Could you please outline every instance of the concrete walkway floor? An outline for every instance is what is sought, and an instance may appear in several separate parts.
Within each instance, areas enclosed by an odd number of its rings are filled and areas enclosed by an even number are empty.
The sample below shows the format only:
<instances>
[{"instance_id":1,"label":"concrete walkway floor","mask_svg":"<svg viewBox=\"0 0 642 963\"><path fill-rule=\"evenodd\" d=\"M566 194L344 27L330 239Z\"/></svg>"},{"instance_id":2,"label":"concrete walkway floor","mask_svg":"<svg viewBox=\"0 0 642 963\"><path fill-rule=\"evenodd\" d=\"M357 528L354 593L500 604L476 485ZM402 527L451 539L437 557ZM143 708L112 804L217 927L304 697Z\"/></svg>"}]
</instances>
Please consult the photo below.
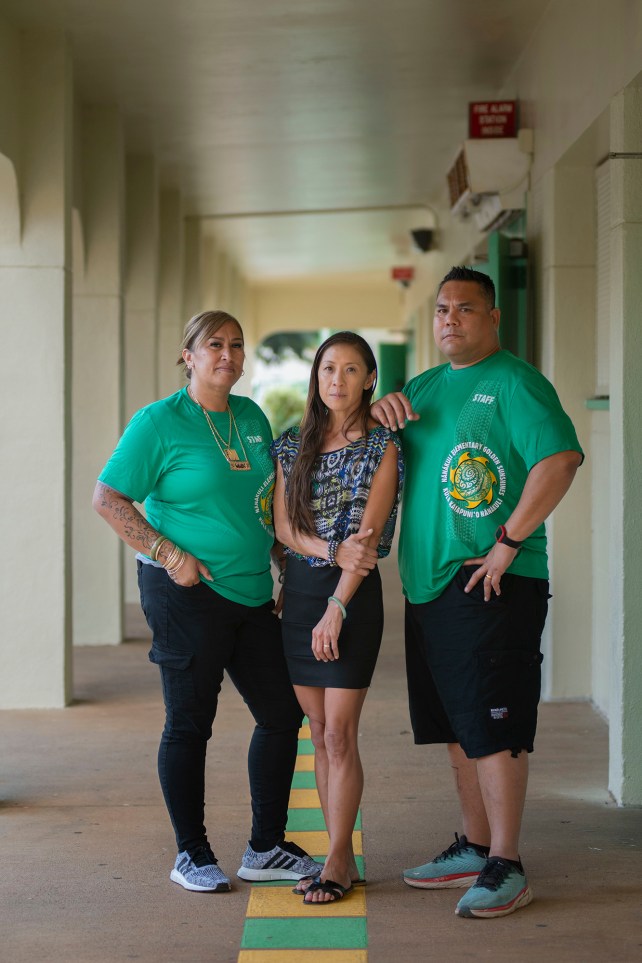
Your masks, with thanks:
<instances>
[{"instance_id":1,"label":"concrete walkway floor","mask_svg":"<svg viewBox=\"0 0 642 963\"><path fill-rule=\"evenodd\" d=\"M158 963L236 963L250 887L238 879L230 894L190 894L168 880L176 852L156 776L156 750L163 717L156 668L147 662L147 642L135 641L119 647L79 648L75 656L75 702L68 710L0 712L0 825L3 873L0 883L0 961L107 963L130 960ZM460 891L411 890L400 881L401 868L423 862L450 844L460 827L444 748L413 746L406 706L402 635L402 607L394 562L381 566L386 586L386 631L380 661L361 721L361 747L367 782L362 807L367 878L369 963L484 960L632 963L642 959L642 811L617 809L607 794L607 727L586 703L542 705L538 744L531 760L531 783L521 851L536 900L528 907L502 920L461 920L453 914ZM244 757L251 726L248 712L227 679L208 757L207 826L219 861L232 876L236 871L249 831L249 804Z\"/></svg>"}]
</instances>

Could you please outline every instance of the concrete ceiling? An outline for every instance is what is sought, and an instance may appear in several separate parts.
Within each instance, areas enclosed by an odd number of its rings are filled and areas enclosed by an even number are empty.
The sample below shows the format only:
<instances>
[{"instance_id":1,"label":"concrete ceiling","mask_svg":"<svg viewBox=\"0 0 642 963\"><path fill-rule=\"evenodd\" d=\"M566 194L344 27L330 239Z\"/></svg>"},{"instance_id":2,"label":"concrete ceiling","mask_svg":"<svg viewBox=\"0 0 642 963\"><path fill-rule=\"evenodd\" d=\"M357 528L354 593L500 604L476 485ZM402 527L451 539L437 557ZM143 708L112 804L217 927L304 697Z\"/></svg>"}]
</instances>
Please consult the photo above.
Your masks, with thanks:
<instances>
[{"instance_id":1,"label":"concrete ceiling","mask_svg":"<svg viewBox=\"0 0 642 963\"><path fill-rule=\"evenodd\" d=\"M244 273L255 280L319 273L381 271L409 257L408 228L434 225L433 215L422 207L442 189L445 175L467 130L467 101L496 95L541 18L550 0L222 0L0 0L0 15L21 27L66 29L73 53L76 88L83 104L119 104L123 114L128 151L155 153L164 183L181 187L187 215L204 217L205 228L229 246Z\"/></svg>"}]
</instances>

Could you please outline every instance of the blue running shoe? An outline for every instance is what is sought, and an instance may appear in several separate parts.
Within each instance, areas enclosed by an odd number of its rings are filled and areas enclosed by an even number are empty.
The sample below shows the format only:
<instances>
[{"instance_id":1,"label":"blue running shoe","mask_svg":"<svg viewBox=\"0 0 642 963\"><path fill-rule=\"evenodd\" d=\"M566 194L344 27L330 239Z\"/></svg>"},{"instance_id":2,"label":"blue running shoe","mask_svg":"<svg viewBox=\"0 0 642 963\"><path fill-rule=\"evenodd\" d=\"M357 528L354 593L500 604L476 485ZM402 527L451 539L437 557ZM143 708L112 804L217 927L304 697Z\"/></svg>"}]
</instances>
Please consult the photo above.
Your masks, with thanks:
<instances>
[{"instance_id":1,"label":"blue running shoe","mask_svg":"<svg viewBox=\"0 0 642 963\"><path fill-rule=\"evenodd\" d=\"M458 916L473 918L491 918L505 916L530 903L533 897L520 862L520 869L512 863L500 857L490 857L485 868L481 872L476 882L460 900L455 911Z\"/></svg>"},{"instance_id":2,"label":"blue running shoe","mask_svg":"<svg viewBox=\"0 0 642 963\"><path fill-rule=\"evenodd\" d=\"M467 837L455 835L455 842L430 862L413 868L403 870L403 881L410 886L420 888L464 888L472 885L486 865L487 859L478 850L468 843Z\"/></svg>"}]
</instances>

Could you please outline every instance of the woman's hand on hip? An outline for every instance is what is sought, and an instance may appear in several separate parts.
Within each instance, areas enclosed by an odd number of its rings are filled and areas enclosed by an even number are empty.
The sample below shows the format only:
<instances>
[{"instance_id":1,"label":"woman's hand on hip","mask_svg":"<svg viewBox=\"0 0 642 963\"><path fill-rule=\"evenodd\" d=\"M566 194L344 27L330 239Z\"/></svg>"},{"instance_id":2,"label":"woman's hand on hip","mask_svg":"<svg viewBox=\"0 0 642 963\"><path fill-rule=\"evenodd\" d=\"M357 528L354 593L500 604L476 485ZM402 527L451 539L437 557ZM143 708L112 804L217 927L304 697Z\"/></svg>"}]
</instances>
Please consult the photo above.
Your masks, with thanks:
<instances>
[{"instance_id":1,"label":"woman's hand on hip","mask_svg":"<svg viewBox=\"0 0 642 963\"><path fill-rule=\"evenodd\" d=\"M343 620L340 610L332 603L312 631L312 642L311 646L314 657L319 661L333 661L339 659L339 653L338 640Z\"/></svg>"},{"instance_id":2,"label":"woman's hand on hip","mask_svg":"<svg viewBox=\"0 0 642 963\"><path fill-rule=\"evenodd\" d=\"M196 585L200 580L201 573L207 581L213 580L210 572L206 565L189 553L185 553L185 560L173 577L173 581L178 585L185 587L190 587Z\"/></svg>"},{"instance_id":3,"label":"woman's hand on hip","mask_svg":"<svg viewBox=\"0 0 642 963\"><path fill-rule=\"evenodd\" d=\"M372 535L373 529L351 535L339 544L336 555L337 565L344 571L364 577L376 566L378 558L377 549L366 544L366 540Z\"/></svg>"}]
</instances>

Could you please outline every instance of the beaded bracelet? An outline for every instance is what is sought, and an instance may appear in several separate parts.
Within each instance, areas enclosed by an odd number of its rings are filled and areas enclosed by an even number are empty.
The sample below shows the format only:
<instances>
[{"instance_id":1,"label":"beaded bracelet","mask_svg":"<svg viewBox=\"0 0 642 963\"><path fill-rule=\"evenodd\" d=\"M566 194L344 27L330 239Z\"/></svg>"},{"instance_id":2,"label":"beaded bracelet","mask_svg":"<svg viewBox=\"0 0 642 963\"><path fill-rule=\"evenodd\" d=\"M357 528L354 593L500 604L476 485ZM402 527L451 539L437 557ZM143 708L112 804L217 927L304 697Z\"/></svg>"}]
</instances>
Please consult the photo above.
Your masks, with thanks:
<instances>
[{"instance_id":1,"label":"beaded bracelet","mask_svg":"<svg viewBox=\"0 0 642 963\"><path fill-rule=\"evenodd\" d=\"M347 618L347 612L345 607L342 602L338 598L334 596L330 596L327 601L335 603L341 611L342 616L344 620Z\"/></svg>"},{"instance_id":2,"label":"beaded bracelet","mask_svg":"<svg viewBox=\"0 0 642 963\"><path fill-rule=\"evenodd\" d=\"M328 561L331 566L337 566L336 556L339 545L339 541L336 539L330 539L328 542Z\"/></svg>"}]
</instances>

